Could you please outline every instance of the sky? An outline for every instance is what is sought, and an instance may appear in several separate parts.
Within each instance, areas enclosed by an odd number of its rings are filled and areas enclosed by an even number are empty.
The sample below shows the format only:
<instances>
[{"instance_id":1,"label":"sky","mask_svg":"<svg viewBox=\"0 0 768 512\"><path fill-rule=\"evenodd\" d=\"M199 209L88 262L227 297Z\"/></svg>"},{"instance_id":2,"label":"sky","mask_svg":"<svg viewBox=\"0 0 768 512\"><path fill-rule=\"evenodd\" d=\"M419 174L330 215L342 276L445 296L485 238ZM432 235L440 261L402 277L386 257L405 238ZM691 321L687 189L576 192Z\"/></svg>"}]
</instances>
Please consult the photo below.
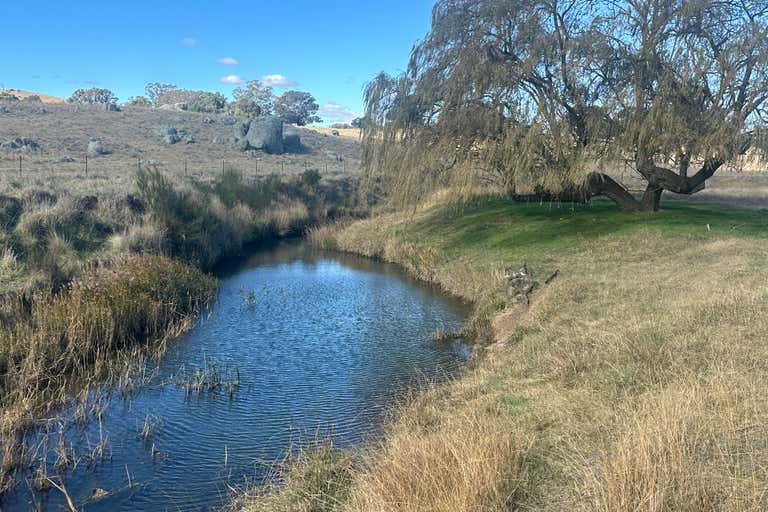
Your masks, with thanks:
<instances>
[{"instance_id":1,"label":"sky","mask_svg":"<svg viewBox=\"0 0 768 512\"><path fill-rule=\"evenodd\" d=\"M433 0L221 0L128 0L39 0L34 2L0 1L0 88L15 88L68 98L77 88L103 87L112 90L122 101L143 94L147 82L171 83L186 89L217 91L229 96L241 81L259 79L273 85L277 94L292 89L312 92L320 105L325 123L346 122L363 112L363 85L381 71L394 73L405 70L412 45L428 33Z\"/></svg>"}]
</instances>

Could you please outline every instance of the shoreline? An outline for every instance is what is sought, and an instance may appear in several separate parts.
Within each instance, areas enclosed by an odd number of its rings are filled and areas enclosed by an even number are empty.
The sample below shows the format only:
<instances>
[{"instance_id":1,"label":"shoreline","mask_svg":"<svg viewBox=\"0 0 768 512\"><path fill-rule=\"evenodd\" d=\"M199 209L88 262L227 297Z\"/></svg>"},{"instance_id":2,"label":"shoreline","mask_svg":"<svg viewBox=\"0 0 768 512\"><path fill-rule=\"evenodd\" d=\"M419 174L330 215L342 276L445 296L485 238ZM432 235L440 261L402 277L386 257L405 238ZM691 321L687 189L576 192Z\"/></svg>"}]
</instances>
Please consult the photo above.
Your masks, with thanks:
<instances>
[{"instance_id":1,"label":"shoreline","mask_svg":"<svg viewBox=\"0 0 768 512\"><path fill-rule=\"evenodd\" d=\"M768 232L760 212L685 205L675 205L651 218L616 212L604 202L575 208L517 205L498 198L482 198L460 209L438 203L409 215L389 214L349 224L317 228L311 235L316 244L397 263L419 279L438 283L446 291L472 300L477 306L476 321L486 337L476 364L457 380L416 394L411 401L395 409L382 440L353 453L337 453L342 465L328 463L328 448L321 446L287 465L279 476L287 485L244 490L234 497L231 510L254 512L309 508L321 511L473 510L502 511L517 508L551 511L568 509L598 511L635 509L651 496L681 508L703 503L715 510L753 510L765 505L763 489L768 475L731 469L742 456L768 463L768 456L759 449L760 434L749 426L768 418L768 404L759 398L766 385L751 362L765 353L768 307L768 286L755 279L768 272L763 256L768 252ZM559 278L537 292L529 308L508 305L505 298L503 268L528 263L538 281L559 268ZM734 443L734 431L745 433L747 456ZM627 275L643 276L643 280L625 280ZM722 446L719 456L707 447ZM655 301L640 300L651 293Z\"/></svg>"}]
</instances>

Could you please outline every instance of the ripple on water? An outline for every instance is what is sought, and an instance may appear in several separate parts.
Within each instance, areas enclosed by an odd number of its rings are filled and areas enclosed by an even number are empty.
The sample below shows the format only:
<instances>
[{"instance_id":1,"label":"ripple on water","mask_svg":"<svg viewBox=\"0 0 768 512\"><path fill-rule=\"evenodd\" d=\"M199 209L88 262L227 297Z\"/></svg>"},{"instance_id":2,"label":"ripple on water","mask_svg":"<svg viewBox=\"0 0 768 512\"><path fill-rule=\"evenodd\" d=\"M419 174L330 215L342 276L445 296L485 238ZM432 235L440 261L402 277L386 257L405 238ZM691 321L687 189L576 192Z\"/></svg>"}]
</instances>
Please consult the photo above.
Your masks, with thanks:
<instances>
[{"instance_id":1,"label":"ripple on water","mask_svg":"<svg viewBox=\"0 0 768 512\"><path fill-rule=\"evenodd\" d=\"M209 312L190 333L172 347L162 361L155 382L128 402L115 403L107 410L102 427L110 441L112 460L90 471L78 468L66 479L67 488L77 502L88 496L93 489L120 490L130 481L144 484L139 490L119 493L89 506L87 510L203 510L220 505L226 498L226 482L240 483L245 475L257 479L265 475L265 463L279 459L288 447L312 438L316 432L333 435L341 446L350 446L375 433L384 407L405 388L425 378L440 378L455 371L467 357L467 348L461 343L439 344L430 339L437 328L458 328L468 312L464 305L404 276L395 267L350 256L315 252L301 244L285 244L258 254L236 268L225 269L219 295ZM200 367L215 365L240 378L240 386L231 399L223 392L188 395L173 382ZM26 510L34 496L21 487L0 504L3 510ZM71 442L84 448L98 438L98 428L93 425L71 436ZM153 433L146 441L136 435L148 414L158 421ZM47 507L54 510L64 503L53 492L48 498ZM152 446L161 453L152 458Z\"/></svg>"}]
</instances>

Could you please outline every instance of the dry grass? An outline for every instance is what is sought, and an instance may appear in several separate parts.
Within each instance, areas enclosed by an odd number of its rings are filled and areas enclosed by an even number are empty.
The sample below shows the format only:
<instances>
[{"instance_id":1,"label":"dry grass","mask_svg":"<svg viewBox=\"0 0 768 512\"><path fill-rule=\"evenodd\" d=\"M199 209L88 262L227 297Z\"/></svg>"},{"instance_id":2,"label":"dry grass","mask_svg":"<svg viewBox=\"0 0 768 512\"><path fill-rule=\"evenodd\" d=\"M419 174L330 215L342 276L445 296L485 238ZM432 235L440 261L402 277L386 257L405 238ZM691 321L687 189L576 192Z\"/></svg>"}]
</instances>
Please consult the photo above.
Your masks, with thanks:
<instances>
[{"instance_id":1,"label":"dry grass","mask_svg":"<svg viewBox=\"0 0 768 512\"><path fill-rule=\"evenodd\" d=\"M126 108L121 112L105 112L102 108L70 104L45 104L43 114L39 103L22 102L3 102L2 107L9 112L0 111L0 141L12 140L18 137L28 137L39 141L40 151L33 153L0 150L0 194L18 195L35 188L45 188L58 193L104 196L131 192L138 161L161 170L177 184L188 183L193 180L208 181L221 174L223 167L240 169L247 179L274 173L284 176L295 176L310 168L316 168L327 178L345 178L359 174L361 153L359 139L332 136L307 128L296 128L307 151L299 154L270 155L259 152L244 152L237 149L231 139L235 129L226 116L143 108ZM195 143L187 144L183 141L168 146L157 133L158 128L172 126L194 136ZM88 173L86 177L84 157L90 138L101 139L109 154L88 159ZM22 176L18 175L19 155L23 157ZM73 162L61 161L65 157L72 158ZM203 122L206 118L214 122Z\"/></svg>"},{"instance_id":2,"label":"dry grass","mask_svg":"<svg viewBox=\"0 0 768 512\"><path fill-rule=\"evenodd\" d=\"M412 405L399 412L380 446L373 445L356 471L344 510L357 512L386 511L577 510L595 512L759 511L768 509L768 385L764 377L768 364L768 261L768 238L764 218L754 212L677 206L653 217L624 215L595 206L573 210L480 201L463 209L436 207L405 215L393 214L339 228L325 227L312 235L325 244L398 262L419 276L480 303L495 304L493 343L481 350L475 367L459 380L420 395ZM502 267L525 262L542 275L559 268L560 277L539 292L530 308L503 305Z\"/></svg>"}]
</instances>

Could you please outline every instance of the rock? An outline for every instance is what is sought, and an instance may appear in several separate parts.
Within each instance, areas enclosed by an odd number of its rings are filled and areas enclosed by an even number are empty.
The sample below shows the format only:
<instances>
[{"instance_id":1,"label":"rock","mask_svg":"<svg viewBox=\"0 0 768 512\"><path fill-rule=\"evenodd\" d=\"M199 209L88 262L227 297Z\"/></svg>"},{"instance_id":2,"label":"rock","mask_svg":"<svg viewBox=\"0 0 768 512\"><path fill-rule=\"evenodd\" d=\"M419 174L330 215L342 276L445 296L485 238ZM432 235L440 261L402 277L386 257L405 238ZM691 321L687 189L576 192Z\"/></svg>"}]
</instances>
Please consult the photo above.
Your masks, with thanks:
<instances>
[{"instance_id":1,"label":"rock","mask_svg":"<svg viewBox=\"0 0 768 512\"><path fill-rule=\"evenodd\" d=\"M35 140L30 138L24 137L18 137L18 138L0 143L0 148L8 150L21 150L29 152L34 152L39 151L40 147L39 143Z\"/></svg>"},{"instance_id":2,"label":"rock","mask_svg":"<svg viewBox=\"0 0 768 512\"><path fill-rule=\"evenodd\" d=\"M275 116L262 116L252 119L248 124L247 134L244 137L247 142L244 149L262 150L267 153L274 154L281 154L284 152L283 141L283 121L279 118ZM241 134L243 128L241 124L240 130Z\"/></svg>"},{"instance_id":3,"label":"rock","mask_svg":"<svg viewBox=\"0 0 768 512\"><path fill-rule=\"evenodd\" d=\"M65 155L58 160L58 163L72 163L76 161L75 159L69 156Z\"/></svg>"},{"instance_id":4,"label":"rock","mask_svg":"<svg viewBox=\"0 0 768 512\"><path fill-rule=\"evenodd\" d=\"M181 132L172 126L161 126L155 128L155 132L160 136L165 144L170 145L175 144L181 140L184 133L183 131Z\"/></svg>"},{"instance_id":5,"label":"rock","mask_svg":"<svg viewBox=\"0 0 768 512\"><path fill-rule=\"evenodd\" d=\"M530 305L530 295L535 289L539 287L541 283L534 279L526 264L523 264L522 268L516 272L509 268L505 269L505 276L507 283L507 296L516 302ZM560 271L556 270L547 277L544 281L545 285L551 283L557 276Z\"/></svg>"},{"instance_id":6,"label":"rock","mask_svg":"<svg viewBox=\"0 0 768 512\"><path fill-rule=\"evenodd\" d=\"M187 135L184 140L186 144L192 144L196 143L195 137L191 135Z\"/></svg>"},{"instance_id":7,"label":"rock","mask_svg":"<svg viewBox=\"0 0 768 512\"><path fill-rule=\"evenodd\" d=\"M334 129L335 130L332 130L331 134L334 136L340 136L340 132L339 131Z\"/></svg>"},{"instance_id":8,"label":"rock","mask_svg":"<svg viewBox=\"0 0 768 512\"><path fill-rule=\"evenodd\" d=\"M283 134L283 145L286 152L294 153L298 153L302 151L303 147L301 143L301 139L298 131L291 127L285 127Z\"/></svg>"},{"instance_id":9,"label":"rock","mask_svg":"<svg viewBox=\"0 0 768 512\"><path fill-rule=\"evenodd\" d=\"M43 115L48 113L48 110L46 109L47 108L41 107L34 110L34 113L39 115Z\"/></svg>"},{"instance_id":10,"label":"rock","mask_svg":"<svg viewBox=\"0 0 768 512\"><path fill-rule=\"evenodd\" d=\"M87 156L96 156L105 155L109 152L105 149L102 141L97 139L91 139L88 144L87 151Z\"/></svg>"},{"instance_id":11,"label":"rock","mask_svg":"<svg viewBox=\"0 0 768 512\"><path fill-rule=\"evenodd\" d=\"M3 195L0 195L0 228L8 230L12 229L18 221L21 215L23 208L21 200L15 197Z\"/></svg>"},{"instance_id":12,"label":"rock","mask_svg":"<svg viewBox=\"0 0 768 512\"><path fill-rule=\"evenodd\" d=\"M205 117L202 119L202 123L205 124L214 124L215 122L215 120L209 117Z\"/></svg>"},{"instance_id":13,"label":"rock","mask_svg":"<svg viewBox=\"0 0 768 512\"><path fill-rule=\"evenodd\" d=\"M238 119L237 118L232 116L224 117L221 121L222 124L228 126L234 125L238 123Z\"/></svg>"},{"instance_id":14,"label":"rock","mask_svg":"<svg viewBox=\"0 0 768 512\"><path fill-rule=\"evenodd\" d=\"M116 103L112 102L106 102L104 103L103 104L103 109L108 112L118 112L121 110L120 109Z\"/></svg>"}]
</instances>

